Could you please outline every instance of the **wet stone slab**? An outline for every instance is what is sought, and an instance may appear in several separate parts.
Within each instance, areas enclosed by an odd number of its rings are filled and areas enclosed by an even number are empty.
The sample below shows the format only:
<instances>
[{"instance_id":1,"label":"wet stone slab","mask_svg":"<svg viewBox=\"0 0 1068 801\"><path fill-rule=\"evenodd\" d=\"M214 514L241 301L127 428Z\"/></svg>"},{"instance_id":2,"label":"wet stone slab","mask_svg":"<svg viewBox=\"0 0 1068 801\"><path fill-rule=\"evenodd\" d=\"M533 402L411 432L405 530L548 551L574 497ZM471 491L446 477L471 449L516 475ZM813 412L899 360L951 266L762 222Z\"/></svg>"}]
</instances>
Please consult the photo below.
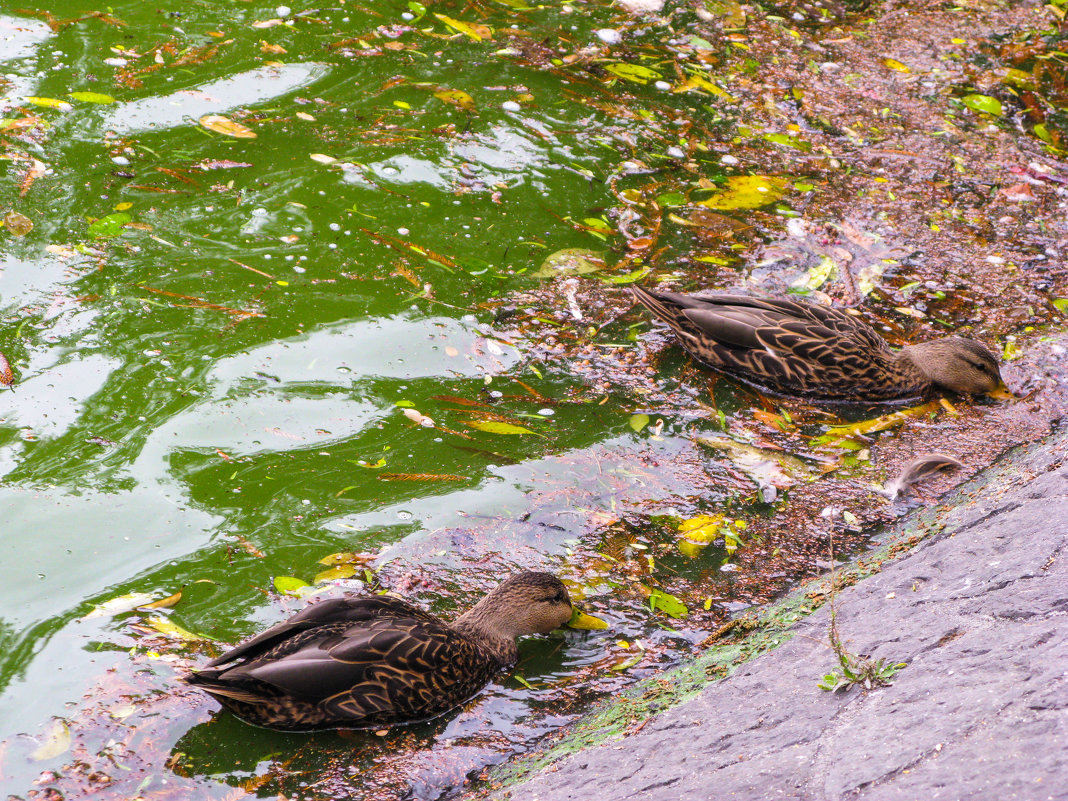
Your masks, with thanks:
<instances>
[{"instance_id":1,"label":"wet stone slab","mask_svg":"<svg viewBox=\"0 0 1068 801\"><path fill-rule=\"evenodd\" d=\"M809 799L1062 799L1068 782L1068 561L1064 557L1068 536L1068 435L1063 433L1041 446L1003 461L934 515L943 530L870 578L842 592L838 602L838 627L850 652L909 664L887 687L868 692L855 688L832 695L817 688L817 678L835 667L835 657L827 645L828 611L826 607L799 624L788 642L646 724L637 734L578 753L499 797L543 801L599 797L610 786L615 798L669 799L746 798Z\"/></svg>"}]
</instances>

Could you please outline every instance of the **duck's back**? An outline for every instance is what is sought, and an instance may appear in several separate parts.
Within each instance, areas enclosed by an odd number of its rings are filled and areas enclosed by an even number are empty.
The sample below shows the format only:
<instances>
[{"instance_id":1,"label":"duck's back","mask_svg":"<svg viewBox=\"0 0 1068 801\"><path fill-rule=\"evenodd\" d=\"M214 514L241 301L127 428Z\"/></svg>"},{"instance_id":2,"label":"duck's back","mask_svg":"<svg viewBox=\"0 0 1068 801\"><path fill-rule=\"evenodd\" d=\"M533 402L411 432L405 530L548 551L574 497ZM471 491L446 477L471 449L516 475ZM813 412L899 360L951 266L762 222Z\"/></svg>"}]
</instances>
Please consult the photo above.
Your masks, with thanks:
<instances>
[{"instance_id":1,"label":"duck's back","mask_svg":"<svg viewBox=\"0 0 1068 801\"><path fill-rule=\"evenodd\" d=\"M733 294L690 296L667 292L653 292L635 287L632 294L652 313L669 324L691 355L715 368L775 392L837 398L891 399L923 392L923 379L903 369L885 341L869 326L846 312L820 304L784 299L765 299Z\"/></svg>"},{"instance_id":2,"label":"duck's back","mask_svg":"<svg viewBox=\"0 0 1068 801\"><path fill-rule=\"evenodd\" d=\"M476 643L429 614L398 599L378 596L332 600L317 604L209 663L209 669L192 675L189 680L250 721L275 728L308 729L334 726L367 726L430 718L467 699L503 667Z\"/></svg>"}]
</instances>

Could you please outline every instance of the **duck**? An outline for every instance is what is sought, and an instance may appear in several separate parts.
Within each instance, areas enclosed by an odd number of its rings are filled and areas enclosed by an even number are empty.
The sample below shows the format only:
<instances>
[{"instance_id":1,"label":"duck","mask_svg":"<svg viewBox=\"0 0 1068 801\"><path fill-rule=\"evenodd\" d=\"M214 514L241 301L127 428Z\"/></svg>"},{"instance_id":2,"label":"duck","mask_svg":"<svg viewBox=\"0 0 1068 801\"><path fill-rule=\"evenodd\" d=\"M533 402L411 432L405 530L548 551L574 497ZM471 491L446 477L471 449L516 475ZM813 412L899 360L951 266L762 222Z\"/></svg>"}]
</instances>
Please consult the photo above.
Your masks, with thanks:
<instances>
[{"instance_id":1,"label":"duck","mask_svg":"<svg viewBox=\"0 0 1068 801\"><path fill-rule=\"evenodd\" d=\"M764 298L728 293L688 295L633 286L629 289L636 300L673 330L686 350L699 361L716 370L776 394L844 402L889 402L916 399L945 389L960 394L1007 393L997 359L985 345L970 338L952 336L907 346L895 351L871 327L853 315L832 307L798 299Z\"/></svg>"},{"instance_id":2,"label":"duck","mask_svg":"<svg viewBox=\"0 0 1068 801\"><path fill-rule=\"evenodd\" d=\"M267 728L295 731L335 728L363 728L429 720L468 700L495 675L518 661L517 637L547 633L567 623L575 613L566 586L551 572L520 572L508 578L450 624L403 600L387 595L343 597L314 603L295 615L208 662L204 668L184 676L182 681L209 694L243 720Z\"/></svg>"}]
</instances>

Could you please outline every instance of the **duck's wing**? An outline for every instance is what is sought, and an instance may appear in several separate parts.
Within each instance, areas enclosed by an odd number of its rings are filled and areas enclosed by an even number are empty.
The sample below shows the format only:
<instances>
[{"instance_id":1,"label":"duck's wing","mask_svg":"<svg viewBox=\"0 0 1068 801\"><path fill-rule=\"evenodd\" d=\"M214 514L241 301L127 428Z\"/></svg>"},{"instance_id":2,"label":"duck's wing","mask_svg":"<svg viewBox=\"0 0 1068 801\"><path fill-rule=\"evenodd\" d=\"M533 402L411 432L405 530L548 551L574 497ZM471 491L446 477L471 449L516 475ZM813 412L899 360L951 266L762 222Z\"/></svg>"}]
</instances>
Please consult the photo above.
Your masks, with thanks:
<instances>
[{"instance_id":1,"label":"duck's wing","mask_svg":"<svg viewBox=\"0 0 1068 801\"><path fill-rule=\"evenodd\" d=\"M885 341L863 322L842 311L827 306L784 299L765 299L733 294L694 296L639 290L634 293L639 301L671 326L692 355L714 367L770 389L786 393L817 394L826 397L846 397L858 394L874 397L897 390L888 388L893 355Z\"/></svg>"},{"instance_id":2,"label":"duck's wing","mask_svg":"<svg viewBox=\"0 0 1068 801\"><path fill-rule=\"evenodd\" d=\"M805 333L828 340L847 339L866 350L888 352L888 345L872 328L857 317L837 308L817 303L778 298L760 298L729 293L694 296L668 292L651 292L635 286L632 290L635 297L658 317L669 323L689 324L691 336L704 336L740 348L762 348L765 343L756 332L783 327L794 333Z\"/></svg>"},{"instance_id":3,"label":"duck's wing","mask_svg":"<svg viewBox=\"0 0 1068 801\"><path fill-rule=\"evenodd\" d=\"M210 661L206 665L207 669L230 663L240 659L256 659L281 646L291 639L313 629L335 624L364 623L377 619L403 617L436 621L434 617L407 602L388 596L361 596L333 599L311 604L302 611Z\"/></svg>"},{"instance_id":4,"label":"duck's wing","mask_svg":"<svg viewBox=\"0 0 1068 801\"><path fill-rule=\"evenodd\" d=\"M219 693L252 703L284 696L317 705L337 719L364 721L428 718L466 699L496 671L476 644L441 622L426 614L416 617L397 616L350 624L329 623L289 638L284 649L277 646L260 659L224 669L212 678L234 691ZM271 692L256 691L266 685Z\"/></svg>"},{"instance_id":5,"label":"duck's wing","mask_svg":"<svg viewBox=\"0 0 1068 801\"><path fill-rule=\"evenodd\" d=\"M324 701L323 707L339 717L372 720L418 720L435 716L461 703L478 691L503 667L474 642L439 621L434 621L435 625L415 625L391 641L381 639L367 645L351 640L331 650L332 658L365 666L361 682L340 689Z\"/></svg>"},{"instance_id":6,"label":"duck's wing","mask_svg":"<svg viewBox=\"0 0 1068 801\"><path fill-rule=\"evenodd\" d=\"M284 698L320 709L331 718L361 724L427 718L444 711L471 696L501 667L471 640L419 608L388 595L336 599L317 603L210 662L205 669L191 674L186 681L216 695L248 704L278 704Z\"/></svg>"}]
</instances>

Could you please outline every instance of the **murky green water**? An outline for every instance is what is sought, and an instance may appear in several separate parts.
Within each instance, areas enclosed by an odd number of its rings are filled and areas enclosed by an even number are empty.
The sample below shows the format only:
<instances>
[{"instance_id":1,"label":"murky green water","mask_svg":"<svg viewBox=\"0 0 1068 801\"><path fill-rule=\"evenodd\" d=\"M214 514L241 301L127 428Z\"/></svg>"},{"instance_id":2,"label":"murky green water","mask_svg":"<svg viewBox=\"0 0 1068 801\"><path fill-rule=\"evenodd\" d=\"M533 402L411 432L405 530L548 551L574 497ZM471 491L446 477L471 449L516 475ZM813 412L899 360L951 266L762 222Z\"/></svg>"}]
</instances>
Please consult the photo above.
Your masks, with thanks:
<instances>
[{"instance_id":1,"label":"murky green water","mask_svg":"<svg viewBox=\"0 0 1068 801\"><path fill-rule=\"evenodd\" d=\"M603 239L566 222L600 216L613 202L605 169L614 169L629 129L580 70L531 67L513 54L562 29L574 42L595 41L590 27L613 12L598 6L517 10L489 2L477 7L497 39L492 47L403 2L361 6L343 2L290 12L271 3L118 3L104 15L66 22L86 10L63 1L0 17L6 117L26 124L7 130L3 205L31 219L32 232L2 239L0 348L16 369L16 388L0 393L4 579L0 584L0 717L13 744L2 767L12 793L24 793L41 770L66 765L72 753L41 756L56 717L91 744L92 704L145 703L146 694L174 692L168 652L189 654L180 639L139 640L138 613L86 615L98 604L129 593L184 596L161 616L187 630L232 643L302 606L273 592L274 576L313 579L333 552L384 553L376 563L416 576L394 588L448 611L466 605L512 564L560 569L593 514L610 515L629 492L636 500L656 491L628 480L629 409L602 403L560 365L529 360L524 343L502 334L485 302L530 286L545 255L566 247L603 247ZM254 730L226 716L195 728L214 704L188 693L179 707L137 721L140 752L185 754L170 766L208 792L256 774L267 753L299 749L313 771L352 746L334 733L304 739ZM500 729L496 751L506 754L557 720L543 715L519 734L508 733L544 691L511 680L453 722L400 733L391 752ZM564 683L604 655L606 641L643 630L622 622L611 635L571 634L528 644L523 672L538 687ZM449 772L408 779L431 795L491 759L483 746ZM179 787L162 766L134 782L119 769L108 782L133 794ZM253 130L256 138L234 138L196 124L206 114L226 115ZM529 433L482 432L472 425L500 413ZM403 407L431 416L439 428L414 424ZM373 765L378 741L369 742L360 765ZM459 18L463 9L439 4L432 11ZM363 588L357 577L334 582L333 588ZM646 118L633 136L658 127Z\"/></svg>"},{"instance_id":2,"label":"murky green water","mask_svg":"<svg viewBox=\"0 0 1068 801\"><path fill-rule=\"evenodd\" d=\"M692 653L716 624L825 565L828 505L853 511L836 542L843 552L863 540L860 529L896 512L870 492L876 438L821 449L817 439L840 412L770 401L725 380L712 384L675 349L652 367L635 339L659 340L643 316L626 316L621 287L655 267L657 278L773 292L829 289L827 265L856 270L863 304L896 342L936 335L963 313L952 280L903 259L908 250L828 211L831 226L783 228L803 207L816 222L843 173L835 151L863 144L843 136L813 151L826 126L804 122L810 110L772 74L762 89L744 35L730 32L714 44L695 35L691 9L668 9L668 17L625 16L607 2L528 4L518 0L283 7L267 2L120 3L96 12L59 0L0 13L0 216L0 351L15 369L15 388L0 388L0 785L25 798L35 782L71 797L172 797L437 798L572 718L588 704ZM518 567L556 570L611 628L527 640L520 667L461 710L432 723L378 733L286 735L250 728L173 679L214 652L291 614L307 602L278 588L317 583L314 595L387 588L449 615ZM969 430L992 449L997 445L980 427L987 405L927 409L915 428ZM723 515L727 533L706 546L680 545L678 520L704 512ZM1022 318L993 314L1010 302L993 282L974 287L992 312L983 338L1028 331ZM715 81L728 62L735 91L749 91L747 126L734 125L740 106ZM729 1L714 5L724 32L744 29L745 11ZM562 271L542 263L563 249L593 249ZM745 274L740 253L786 236ZM154 611L129 607L180 593L178 602Z\"/></svg>"}]
</instances>

